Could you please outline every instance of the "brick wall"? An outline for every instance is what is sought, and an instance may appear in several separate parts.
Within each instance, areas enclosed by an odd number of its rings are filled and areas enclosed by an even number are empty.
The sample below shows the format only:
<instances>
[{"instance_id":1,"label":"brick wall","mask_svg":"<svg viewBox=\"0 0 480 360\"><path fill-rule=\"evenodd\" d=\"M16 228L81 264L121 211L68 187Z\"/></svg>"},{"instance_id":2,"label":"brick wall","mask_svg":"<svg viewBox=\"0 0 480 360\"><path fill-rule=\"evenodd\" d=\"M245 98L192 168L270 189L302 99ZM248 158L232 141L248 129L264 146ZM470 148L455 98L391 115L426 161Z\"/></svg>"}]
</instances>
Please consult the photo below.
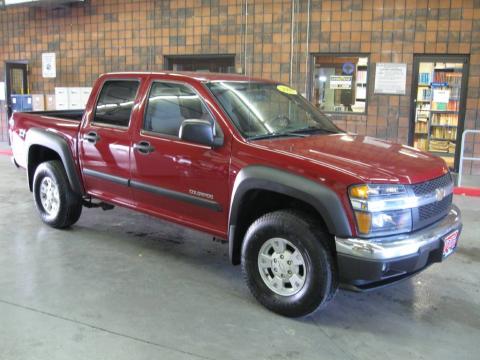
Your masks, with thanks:
<instances>
[{"instance_id":1,"label":"brick wall","mask_svg":"<svg viewBox=\"0 0 480 360\"><path fill-rule=\"evenodd\" d=\"M271 78L290 83L300 91L305 93L308 53L369 53L371 66L378 62L403 62L408 64L407 83L407 96L373 95L372 71L370 72L368 109L366 115L335 116L335 121L346 130L407 143L413 54L466 54L470 56L470 64L465 129L480 129L480 0L311 0L309 12L307 0L247 0L211 0L149 1L91 0L86 3L56 10L21 7L0 11L0 78L4 76L4 60L29 60L31 93L53 93L55 86L89 86L100 73L111 71L140 70L163 70L164 55L191 54L236 54L236 67L243 69L249 75ZM43 79L41 75L41 52L55 52L57 56L57 79ZM476 142L469 141L466 148L468 153L480 156L480 135ZM473 170L480 175L480 164L475 164ZM472 171L472 164L466 163L465 171Z\"/></svg>"}]
</instances>

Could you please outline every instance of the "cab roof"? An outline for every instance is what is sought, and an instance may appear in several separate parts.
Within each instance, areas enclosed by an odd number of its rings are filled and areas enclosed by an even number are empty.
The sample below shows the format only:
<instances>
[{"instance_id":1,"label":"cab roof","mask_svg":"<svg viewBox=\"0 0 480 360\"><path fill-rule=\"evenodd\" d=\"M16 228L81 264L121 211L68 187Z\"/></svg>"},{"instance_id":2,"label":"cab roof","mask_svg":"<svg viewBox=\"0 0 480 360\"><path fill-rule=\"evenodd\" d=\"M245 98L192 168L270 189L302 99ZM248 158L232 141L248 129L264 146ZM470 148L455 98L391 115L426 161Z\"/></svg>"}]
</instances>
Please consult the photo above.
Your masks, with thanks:
<instances>
[{"instance_id":1,"label":"cab roof","mask_svg":"<svg viewBox=\"0 0 480 360\"><path fill-rule=\"evenodd\" d=\"M115 72L103 74L102 76L109 76L107 77L122 75L165 75L171 77L175 77L193 79L201 82L222 81L229 81L262 82L277 83L277 82L270 80L242 75L227 73L220 73L198 72L189 72L163 71L161 72Z\"/></svg>"}]
</instances>

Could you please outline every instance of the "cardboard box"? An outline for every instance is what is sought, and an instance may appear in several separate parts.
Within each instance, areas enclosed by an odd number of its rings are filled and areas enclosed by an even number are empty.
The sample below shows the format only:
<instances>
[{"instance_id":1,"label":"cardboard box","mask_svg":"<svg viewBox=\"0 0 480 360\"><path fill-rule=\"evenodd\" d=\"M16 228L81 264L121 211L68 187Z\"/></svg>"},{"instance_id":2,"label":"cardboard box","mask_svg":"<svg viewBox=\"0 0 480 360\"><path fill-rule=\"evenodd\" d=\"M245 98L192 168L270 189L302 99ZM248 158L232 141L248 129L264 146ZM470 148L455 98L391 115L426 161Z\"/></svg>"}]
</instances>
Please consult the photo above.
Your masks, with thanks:
<instances>
[{"instance_id":1,"label":"cardboard box","mask_svg":"<svg viewBox=\"0 0 480 360\"><path fill-rule=\"evenodd\" d=\"M55 95L53 94L47 94L46 97L46 110L48 111L52 110L56 110L56 102Z\"/></svg>"},{"instance_id":2,"label":"cardboard box","mask_svg":"<svg viewBox=\"0 0 480 360\"><path fill-rule=\"evenodd\" d=\"M32 94L32 110L35 111L44 111L45 109L45 98L43 94Z\"/></svg>"}]
</instances>

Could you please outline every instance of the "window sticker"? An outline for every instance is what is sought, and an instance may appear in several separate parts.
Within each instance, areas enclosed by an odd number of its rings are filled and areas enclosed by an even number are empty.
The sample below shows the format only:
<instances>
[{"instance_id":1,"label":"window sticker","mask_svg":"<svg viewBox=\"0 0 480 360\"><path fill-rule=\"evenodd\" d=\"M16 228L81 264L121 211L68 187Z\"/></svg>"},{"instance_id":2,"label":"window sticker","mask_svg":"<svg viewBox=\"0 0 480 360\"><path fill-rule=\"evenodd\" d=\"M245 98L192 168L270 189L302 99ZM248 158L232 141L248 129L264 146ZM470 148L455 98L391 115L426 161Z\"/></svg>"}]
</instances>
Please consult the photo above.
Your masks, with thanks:
<instances>
[{"instance_id":1,"label":"window sticker","mask_svg":"<svg viewBox=\"0 0 480 360\"><path fill-rule=\"evenodd\" d=\"M277 86L277 90L279 90L281 92L292 95L296 95L297 93L297 91L296 90L284 85L279 85Z\"/></svg>"}]
</instances>

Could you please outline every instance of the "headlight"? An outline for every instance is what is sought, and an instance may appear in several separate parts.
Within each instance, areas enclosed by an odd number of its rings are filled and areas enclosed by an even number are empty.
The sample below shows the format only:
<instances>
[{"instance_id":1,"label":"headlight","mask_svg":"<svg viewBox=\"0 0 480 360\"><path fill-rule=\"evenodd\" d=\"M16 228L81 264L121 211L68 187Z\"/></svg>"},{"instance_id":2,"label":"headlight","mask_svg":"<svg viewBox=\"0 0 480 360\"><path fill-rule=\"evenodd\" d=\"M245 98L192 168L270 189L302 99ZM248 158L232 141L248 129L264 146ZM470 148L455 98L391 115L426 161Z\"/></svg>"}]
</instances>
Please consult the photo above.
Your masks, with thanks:
<instances>
[{"instance_id":1,"label":"headlight","mask_svg":"<svg viewBox=\"0 0 480 360\"><path fill-rule=\"evenodd\" d=\"M414 205L415 200L408 195L405 186L401 185L373 184L367 185L358 185L352 186L349 190L350 201L354 210L357 227L358 231L362 236L367 237L394 234L408 232L412 230L412 218L411 209Z\"/></svg>"}]
</instances>

